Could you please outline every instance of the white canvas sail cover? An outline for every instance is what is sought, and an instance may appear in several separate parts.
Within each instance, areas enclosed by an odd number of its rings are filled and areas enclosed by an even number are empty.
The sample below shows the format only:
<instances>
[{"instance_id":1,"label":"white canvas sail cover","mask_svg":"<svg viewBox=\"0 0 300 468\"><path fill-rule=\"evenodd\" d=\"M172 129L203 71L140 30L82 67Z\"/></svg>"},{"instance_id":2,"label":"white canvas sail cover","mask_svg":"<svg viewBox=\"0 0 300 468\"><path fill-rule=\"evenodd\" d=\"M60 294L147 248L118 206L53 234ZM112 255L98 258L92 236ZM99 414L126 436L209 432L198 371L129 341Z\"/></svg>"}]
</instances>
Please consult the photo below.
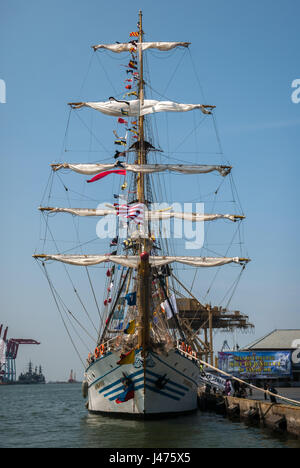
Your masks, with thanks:
<instances>
[{"instance_id":1,"label":"white canvas sail cover","mask_svg":"<svg viewBox=\"0 0 300 468\"><path fill-rule=\"evenodd\" d=\"M194 213L182 212L156 211L152 211L144 210L144 217L145 221L167 220L170 219L182 219L187 221L196 222L203 222L212 221L220 219L227 219L231 221L237 221L237 219L242 219L245 217L236 215L226 214L210 214ZM107 209L98 209L76 208L66 208L44 207L39 207L40 211L47 211L50 213L68 213L75 216L86 217L92 216L96 217L100 217L110 215L117 215L117 211L115 208Z\"/></svg>"},{"instance_id":2,"label":"white canvas sail cover","mask_svg":"<svg viewBox=\"0 0 300 468\"><path fill-rule=\"evenodd\" d=\"M47 207L49 208L40 207L39 210L42 211L47 211L50 213L68 213L75 216L86 217L92 216L99 217L110 215L116 215L116 210L114 209L98 209L76 208L63 208Z\"/></svg>"},{"instance_id":3,"label":"white canvas sail cover","mask_svg":"<svg viewBox=\"0 0 300 468\"><path fill-rule=\"evenodd\" d=\"M186 112L199 109L205 114L211 114L212 109L216 106L197 104L183 104L170 101L144 100L144 102L141 106L139 99L128 101L118 101L114 99L104 102L87 102L69 103L70 106L75 109L79 109L83 107L88 107L107 115L121 117L125 115L129 117L136 117L140 115L143 116L150 114L162 112Z\"/></svg>"},{"instance_id":4,"label":"white canvas sail cover","mask_svg":"<svg viewBox=\"0 0 300 468\"><path fill-rule=\"evenodd\" d=\"M232 168L231 166L215 165L194 165L172 164L158 164L138 165L123 163L121 165L111 164L76 164L65 163L61 164L52 165L53 170L56 171L63 169L68 169L83 175L95 175L107 171L117 169L124 169L130 172L139 173L153 173L169 171L170 172L176 172L186 174L204 174L216 171L225 177L230 173Z\"/></svg>"},{"instance_id":5,"label":"white canvas sail cover","mask_svg":"<svg viewBox=\"0 0 300 468\"><path fill-rule=\"evenodd\" d=\"M78 266L88 266L97 265L103 263L110 262L137 270L140 260L138 256L128 256L106 255L70 255L58 254L56 255L35 255L32 257L46 261L52 260L68 264ZM217 267L232 263L236 263L239 264L250 260L246 259L241 259L238 257L207 257L167 256L154 256L149 259L151 267L159 267L176 262L190 266L199 267Z\"/></svg>"},{"instance_id":6,"label":"white canvas sail cover","mask_svg":"<svg viewBox=\"0 0 300 468\"><path fill-rule=\"evenodd\" d=\"M136 42L136 48L139 49L141 48L143 52L144 51L150 49L156 49L160 51L169 51L175 48L179 47L183 47L187 48L190 44L189 42L146 42L140 43ZM108 50L115 53L128 52L135 46L131 43L118 43L114 44L100 44L91 47L96 51L102 49Z\"/></svg>"},{"instance_id":7,"label":"white canvas sail cover","mask_svg":"<svg viewBox=\"0 0 300 468\"><path fill-rule=\"evenodd\" d=\"M173 312L178 315L178 311L177 302L175 294L173 294L169 299L169 301L167 300L162 303L161 306L166 315L167 319L171 319L173 316ZM171 308L170 306L171 303ZM170 305L169 303L170 301Z\"/></svg>"}]
</instances>

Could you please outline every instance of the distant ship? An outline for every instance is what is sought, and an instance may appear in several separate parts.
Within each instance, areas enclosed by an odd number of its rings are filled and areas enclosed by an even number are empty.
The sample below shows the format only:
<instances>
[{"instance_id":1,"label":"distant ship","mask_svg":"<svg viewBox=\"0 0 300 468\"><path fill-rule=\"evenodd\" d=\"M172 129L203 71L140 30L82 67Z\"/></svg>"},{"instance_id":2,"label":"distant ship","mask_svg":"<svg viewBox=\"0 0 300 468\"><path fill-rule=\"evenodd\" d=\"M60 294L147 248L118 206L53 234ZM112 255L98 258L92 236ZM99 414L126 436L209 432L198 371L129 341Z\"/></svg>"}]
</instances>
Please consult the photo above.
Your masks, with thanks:
<instances>
[{"instance_id":1,"label":"distant ship","mask_svg":"<svg viewBox=\"0 0 300 468\"><path fill-rule=\"evenodd\" d=\"M43 376L42 368L43 367L39 366L39 371L37 367L36 366L34 372L33 369L32 363L30 360L28 367L28 371L25 373L20 375L17 383L20 384L45 384L46 382L44 374Z\"/></svg>"},{"instance_id":2,"label":"distant ship","mask_svg":"<svg viewBox=\"0 0 300 468\"><path fill-rule=\"evenodd\" d=\"M76 374L72 372L74 371L72 369L70 375L68 382L69 383L77 383L76 378Z\"/></svg>"}]
</instances>

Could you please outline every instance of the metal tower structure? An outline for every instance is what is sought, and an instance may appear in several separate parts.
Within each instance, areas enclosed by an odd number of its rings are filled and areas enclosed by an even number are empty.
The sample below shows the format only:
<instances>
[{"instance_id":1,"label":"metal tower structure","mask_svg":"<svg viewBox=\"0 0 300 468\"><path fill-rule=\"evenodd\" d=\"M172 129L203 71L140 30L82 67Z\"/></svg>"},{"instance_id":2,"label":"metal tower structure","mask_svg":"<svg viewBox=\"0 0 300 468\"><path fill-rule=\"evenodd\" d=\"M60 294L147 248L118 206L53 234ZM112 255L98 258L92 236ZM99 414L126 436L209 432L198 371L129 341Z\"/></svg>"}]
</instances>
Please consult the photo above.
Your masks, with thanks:
<instances>
[{"instance_id":1,"label":"metal tower structure","mask_svg":"<svg viewBox=\"0 0 300 468\"><path fill-rule=\"evenodd\" d=\"M15 338L7 339L8 327L4 330L3 338L1 338L3 327L3 323L0 326L0 384L10 383L14 383L16 380L16 360L19 350L19 346L24 344L31 345L40 345L40 343L35 340L31 339L27 339Z\"/></svg>"}]
</instances>

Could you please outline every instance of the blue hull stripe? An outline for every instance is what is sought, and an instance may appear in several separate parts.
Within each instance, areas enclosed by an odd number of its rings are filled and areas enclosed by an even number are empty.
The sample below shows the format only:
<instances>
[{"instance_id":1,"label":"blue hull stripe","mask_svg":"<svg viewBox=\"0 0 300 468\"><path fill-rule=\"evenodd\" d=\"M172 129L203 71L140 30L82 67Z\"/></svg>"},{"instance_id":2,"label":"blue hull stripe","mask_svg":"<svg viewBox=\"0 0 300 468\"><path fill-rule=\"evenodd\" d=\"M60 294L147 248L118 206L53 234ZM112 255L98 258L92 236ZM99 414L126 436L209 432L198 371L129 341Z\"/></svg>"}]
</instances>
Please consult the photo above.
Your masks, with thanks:
<instances>
[{"instance_id":1,"label":"blue hull stripe","mask_svg":"<svg viewBox=\"0 0 300 468\"><path fill-rule=\"evenodd\" d=\"M117 399L124 392L124 387L122 387L122 391L121 393L114 396L108 399L111 401L113 401ZM134 391L136 391L144 388L144 384L142 384L134 388Z\"/></svg>"},{"instance_id":2,"label":"blue hull stripe","mask_svg":"<svg viewBox=\"0 0 300 468\"><path fill-rule=\"evenodd\" d=\"M184 393L179 391L171 388L167 385L165 385L162 390L158 389L158 388L156 389L161 391L163 390L175 393L176 394L183 396L186 394ZM154 384L156 383L156 380L148 378L147 376L145 381L150 382Z\"/></svg>"},{"instance_id":3,"label":"blue hull stripe","mask_svg":"<svg viewBox=\"0 0 300 468\"><path fill-rule=\"evenodd\" d=\"M90 388L102 379L113 372L114 372L120 368L118 367L122 367L120 366L119 366L115 368L98 378L88 387Z\"/></svg>"},{"instance_id":4,"label":"blue hull stripe","mask_svg":"<svg viewBox=\"0 0 300 468\"><path fill-rule=\"evenodd\" d=\"M100 377L99 377L88 387L90 388L94 385L100 380L111 373L114 372L121 367L125 367L127 366L122 365L113 369ZM93 363L86 369L86 372L93 366L100 361L105 359L113 354L111 351L104 356L98 359ZM139 353L141 349L140 347L136 352L135 355L137 356Z\"/></svg>"},{"instance_id":5,"label":"blue hull stripe","mask_svg":"<svg viewBox=\"0 0 300 468\"><path fill-rule=\"evenodd\" d=\"M173 395L168 394L162 391L152 387L146 384L146 388L151 391L155 393L157 393L164 396L174 400L180 401L178 400L182 399Z\"/></svg>"},{"instance_id":6,"label":"blue hull stripe","mask_svg":"<svg viewBox=\"0 0 300 468\"><path fill-rule=\"evenodd\" d=\"M190 389L182 385L172 381L171 379L168 383L168 385L173 385L185 391L189 391ZM148 369L146 371L146 375L149 374L153 376L158 378L162 376L160 375L159 375ZM168 376L167 377L168 379Z\"/></svg>"},{"instance_id":7,"label":"blue hull stripe","mask_svg":"<svg viewBox=\"0 0 300 468\"><path fill-rule=\"evenodd\" d=\"M151 355L156 359L161 362L168 367L185 378L189 380L195 384L197 388L198 385L196 381L189 377L184 374L173 367L172 367L161 359L155 354L155 355L152 352Z\"/></svg>"},{"instance_id":8,"label":"blue hull stripe","mask_svg":"<svg viewBox=\"0 0 300 468\"><path fill-rule=\"evenodd\" d=\"M100 390L99 391L100 394L108 390L121 383L122 383L122 379L119 379L114 382L108 385ZM132 379L137 376L143 374L143 370L139 370L139 371L133 373L127 376L127 377Z\"/></svg>"},{"instance_id":9,"label":"blue hull stripe","mask_svg":"<svg viewBox=\"0 0 300 468\"><path fill-rule=\"evenodd\" d=\"M171 388L167 386L166 385L163 389L159 389L155 387L150 387L156 390L157 392L170 396L172 395L167 394L166 391L175 393L176 394L181 396L185 396L186 393L180 392ZM123 393L124 389L123 385L122 385L107 393L103 394L104 397L107 397L118 392L119 392ZM156 380L148 378L146 378L146 381L155 385ZM142 377L134 381L135 384L140 382L144 380L144 377ZM111 400L118 397L118 395L113 398L109 398ZM137 387L135 387L136 391Z\"/></svg>"},{"instance_id":10,"label":"blue hull stripe","mask_svg":"<svg viewBox=\"0 0 300 468\"><path fill-rule=\"evenodd\" d=\"M120 386L109 392L104 394L103 396L106 397L113 394L117 392L124 392L124 386L122 386L124 385ZM144 380L144 377L142 377L136 380L134 380L134 384L135 384Z\"/></svg>"},{"instance_id":11,"label":"blue hull stripe","mask_svg":"<svg viewBox=\"0 0 300 468\"><path fill-rule=\"evenodd\" d=\"M121 379L117 379L116 381L99 390L99 394L101 394L110 390L111 391L103 395L106 397L111 394L115 393L122 390L124 386L116 388L113 390L110 389L112 389L123 382L122 381ZM170 387L170 385L172 385L186 392L190 390L190 389L174 382L170 380L164 388L164 389L177 394L183 396L186 394L178 390L176 390ZM161 377L162 376L158 374L151 371L150 372L147 368L146 375L146 379L150 382L155 384L155 380L154 380L149 377L147 377L147 373L157 378ZM128 378L134 379L135 377L140 375L143 374L143 370L141 370L128 375Z\"/></svg>"},{"instance_id":12,"label":"blue hull stripe","mask_svg":"<svg viewBox=\"0 0 300 468\"><path fill-rule=\"evenodd\" d=\"M171 399L178 401L180 400L180 398L166 393L154 388L149 385L146 384L146 388L151 391L155 393L157 393ZM135 391L137 391L144 388L144 384L140 385L135 388ZM110 401L113 401L117 399L121 394L120 394L113 397L109 398Z\"/></svg>"},{"instance_id":13,"label":"blue hull stripe","mask_svg":"<svg viewBox=\"0 0 300 468\"><path fill-rule=\"evenodd\" d=\"M151 391L158 394L162 395L166 397L174 400L179 401L181 398L171 394L167 393L163 390L167 390L166 388L162 390L156 388L152 385L150 385L146 383L146 388ZM105 394L104 397L106 397L110 394L115 393L119 391L122 392L109 398L110 401L113 401L117 399L124 391L124 387L123 386L118 388L113 391L109 392L109 394ZM144 383L137 386L135 386L134 390L137 391L144 388ZM151 379L146 378L146 382L150 382L152 383L155 382ZM143 381L143 377L136 380L135 383L137 383L141 381ZM184 396L185 394L179 392L180 396ZM174 390L170 390L173 391L174 393Z\"/></svg>"}]
</instances>

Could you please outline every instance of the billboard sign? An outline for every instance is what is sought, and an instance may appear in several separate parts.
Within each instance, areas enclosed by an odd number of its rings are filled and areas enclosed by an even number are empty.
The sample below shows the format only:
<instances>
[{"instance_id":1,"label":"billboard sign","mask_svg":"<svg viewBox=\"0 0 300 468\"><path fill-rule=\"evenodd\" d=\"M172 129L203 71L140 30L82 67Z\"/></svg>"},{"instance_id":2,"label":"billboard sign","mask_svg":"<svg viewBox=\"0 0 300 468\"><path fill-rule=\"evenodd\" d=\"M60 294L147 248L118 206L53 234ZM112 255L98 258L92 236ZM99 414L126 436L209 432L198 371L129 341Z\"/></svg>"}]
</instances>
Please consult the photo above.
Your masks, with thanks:
<instances>
[{"instance_id":1,"label":"billboard sign","mask_svg":"<svg viewBox=\"0 0 300 468\"><path fill-rule=\"evenodd\" d=\"M223 352L219 353L219 369L238 377L257 378L281 378L290 377L292 374L292 367L291 352L287 351L271 352L273 351L247 352Z\"/></svg>"}]
</instances>

